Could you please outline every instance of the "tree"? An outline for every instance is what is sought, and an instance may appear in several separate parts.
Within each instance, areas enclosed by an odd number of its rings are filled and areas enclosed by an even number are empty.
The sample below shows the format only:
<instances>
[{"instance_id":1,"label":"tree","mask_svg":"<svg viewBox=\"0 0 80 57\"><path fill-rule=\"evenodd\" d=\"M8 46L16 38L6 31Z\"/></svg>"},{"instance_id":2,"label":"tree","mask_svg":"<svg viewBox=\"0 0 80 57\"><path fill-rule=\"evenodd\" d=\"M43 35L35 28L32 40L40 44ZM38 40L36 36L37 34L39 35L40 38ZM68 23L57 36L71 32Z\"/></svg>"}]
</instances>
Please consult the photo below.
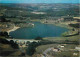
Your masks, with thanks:
<instances>
[{"instance_id":1,"label":"tree","mask_svg":"<svg viewBox=\"0 0 80 57\"><path fill-rule=\"evenodd\" d=\"M65 55L63 55L63 57L68 57Z\"/></svg>"},{"instance_id":2,"label":"tree","mask_svg":"<svg viewBox=\"0 0 80 57\"><path fill-rule=\"evenodd\" d=\"M3 32L0 32L0 36L4 36Z\"/></svg>"},{"instance_id":3,"label":"tree","mask_svg":"<svg viewBox=\"0 0 80 57\"><path fill-rule=\"evenodd\" d=\"M4 32L4 36L9 36L7 32Z\"/></svg>"},{"instance_id":4,"label":"tree","mask_svg":"<svg viewBox=\"0 0 80 57\"><path fill-rule=\"evenodd\" d=\"M9 37L8 33L6 32L0 32L1 37L2 36Z\"/></svg>"},{"instance_id":5,"label":"tree","mask_svg":"<svg viewBox=\"0 0 80 57\"><path fill-rule=\"evenodd\" d=\"M27 54L30 56L32 56L34 53L36 51L34 46L30 46L32 47L28 47L27 50Z\"/></svg>"},{"instance_id":6,"label":"tree","mask_svg":"<svg viewBox=\"0 0 80 57\"><path fill-rule=\"evenodd\" d=\"M10 42L8 40L0 38L0 43L5 44L9 44Z\"/></svg>"},{"instance_id":7,"label":"tree","mask_svg":"<svg viewBox=\"0 0 80 57\"><path fill-rule=\"evenodd\" d=\"M6 20L4 16L2 16L0 17L1 21L2 22L6 22Z\"/></svg>"},{"instance_id":8,"label":"tree","mask_svg":"<svg viewBox=\"0 0 80 57\"><path fill-rule=\"evenodd\" d=\"M43 40L43 38L42 37L39 37L35 38L35 40Z\"/></svg>"},{"instance_id":9,"label":"tree","mask_svg":"<svg viewBox=\"0 0 80 57\"><path fill-rule=\"evenodd\" d=\"M12 40L9 41L11 42L9 43L14 44L14 41Z\"/></svg>"},{"instance_id":10,"label":"tree","mask_svg":"<svg viewBox=\"0 0 80 57\"><path fill-rule=\"evenodd\" d=\"M10 46L11 44L12 48L17 49L19 48L18 44L16 42L15 44L13 40L10 40Z\"/></svg>"},{"instance_id":11,"label":"tree","mask_svg":"<svg viewBox=\"0 0 80 57\"><path fill-rule=\"evenodd\" d=\"M26 44L30 44L30 41L27 41Z\"/></svg>"},{"instance_id":12,"label":"tree","mask_svg":"<svg viewBox=\"0 0 80 57\"><path fill-rule=\"evenodd\" d=\"M27 54L30 56L32 56L36 50L35 48L37 47L37 42L33 42L29 44L27 50Z\"/></svg>"},{"instance_id":13,"label":"tree","mask_svg":"<svg viewBox=\"0 0 80 57\"><path fill-rule=\"evenodd\" d=\"M22 51L21 56L25 56L25 52L24 54Z\"/></svg>"}]
</instances>

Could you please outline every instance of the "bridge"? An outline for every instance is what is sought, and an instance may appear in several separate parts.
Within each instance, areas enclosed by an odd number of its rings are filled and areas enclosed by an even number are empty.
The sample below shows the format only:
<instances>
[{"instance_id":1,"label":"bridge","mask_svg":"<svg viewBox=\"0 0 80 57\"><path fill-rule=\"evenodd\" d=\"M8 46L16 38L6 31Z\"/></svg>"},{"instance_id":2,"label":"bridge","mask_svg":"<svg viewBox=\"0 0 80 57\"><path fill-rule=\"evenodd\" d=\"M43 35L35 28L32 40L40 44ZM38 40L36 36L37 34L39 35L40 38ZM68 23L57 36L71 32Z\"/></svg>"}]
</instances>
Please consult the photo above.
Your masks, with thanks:
<instances>
[{"instance_id":1,"label":"bridge","mask_svg":"<svg viewBox=\"0 0 80 57\"><path fill-rule=\"evenodd\" d=\"M26 44L28 42L37 42L41 40L28 39L7 39L8 41L13 40L14 42L21 43L25 43Z\"/></svg>"}]
</instances>

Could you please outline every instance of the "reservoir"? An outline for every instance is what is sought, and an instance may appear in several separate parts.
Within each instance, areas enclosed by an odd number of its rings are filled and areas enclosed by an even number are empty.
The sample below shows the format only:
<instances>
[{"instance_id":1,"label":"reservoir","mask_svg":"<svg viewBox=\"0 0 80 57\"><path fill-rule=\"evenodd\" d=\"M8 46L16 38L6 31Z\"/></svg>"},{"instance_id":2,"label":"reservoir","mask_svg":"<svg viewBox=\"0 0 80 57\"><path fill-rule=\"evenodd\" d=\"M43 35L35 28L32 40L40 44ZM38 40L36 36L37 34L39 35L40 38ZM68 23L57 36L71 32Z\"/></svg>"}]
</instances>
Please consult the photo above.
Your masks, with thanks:
<instances>
[{"instance_id":1,"label":"reservoir","mask_svg":"<svg viewBox=\"0 0 80 57\"><path fill-rule=\"evenodd\" d=\"M61 37L61 34L67 31L68 31L68 29L61 27L49 24L43 24L39 22L34 22L34 27L29 27L17 29L17 30L10 32L10 34L13 38L20 39L33 39L37 37Z\"/></svg>"}]
</instances>

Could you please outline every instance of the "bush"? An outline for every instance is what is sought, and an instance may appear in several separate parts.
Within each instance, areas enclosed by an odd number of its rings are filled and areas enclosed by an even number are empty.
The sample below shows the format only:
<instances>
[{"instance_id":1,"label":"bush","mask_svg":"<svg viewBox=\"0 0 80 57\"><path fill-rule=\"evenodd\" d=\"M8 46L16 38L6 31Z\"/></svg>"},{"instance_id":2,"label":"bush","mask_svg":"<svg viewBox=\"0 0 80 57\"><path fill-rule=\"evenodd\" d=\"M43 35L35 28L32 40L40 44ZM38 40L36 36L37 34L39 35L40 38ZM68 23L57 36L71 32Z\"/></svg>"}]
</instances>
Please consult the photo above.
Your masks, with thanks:
<instances>
[{"instance_id":1,"label":"bush","mask_svg":"<svg viewBox=\"0 0 80 57\"><path fill-rule=\"evenodd\" d=\"M7 32L0 32L0 36L10 37L9 36Z\"/></svg>"},{"instance_id":2,"label":"bush","mask_svg":"<svg viewBox=\"0 0 80 57\"><path fill-rule=\"evenodd\" d=\"M30 43L27 49L27 54L30 56L32 56L36 50L35 49L37 45L36 44L38 43L35 42L31 42L33 43Z\"/></svg>"},{"instance_id":3,"label":"bush","mask_svg":"<svg viewBox=\"0 0 80 57\"><path fill-rule=\"evenodd\" d=\"M19 48L18 44L16 42L15 44L13 40L7 41L9 40L3 39L1 37L0 42L0 43L4 44L8 44L11 45L12 48L17 49Z\"/></svg>"},{"instance_id":4,"label":"bush","mask_svg":"<svg viewBox=\"0 0 80 57\"><path fill-rule=\"evenodd\" d=\"M11 44L12 48L17 49L19 48L18 44L16 42L15 44L13 40L10 40L10 46Z\"/></svg>"},{"instance_id":5,"label":"bush","mask_svg":"<svg viewBox=\"0 0 80 57\"><path fill-rule=\"evenodd\" d=\"M67 32L66 32L62 34L63 37L67 36Z\"/></svg>"},{"instance_id":6,"label":"bush","mask_svg":"<svg viewBox=\"0 0 80 57\"><path fill-rule=\"evenodd\" d=\"M43 38L42 37L39 37L35 38L35 40L43 40Z\"/></svg>"}]
</instances>

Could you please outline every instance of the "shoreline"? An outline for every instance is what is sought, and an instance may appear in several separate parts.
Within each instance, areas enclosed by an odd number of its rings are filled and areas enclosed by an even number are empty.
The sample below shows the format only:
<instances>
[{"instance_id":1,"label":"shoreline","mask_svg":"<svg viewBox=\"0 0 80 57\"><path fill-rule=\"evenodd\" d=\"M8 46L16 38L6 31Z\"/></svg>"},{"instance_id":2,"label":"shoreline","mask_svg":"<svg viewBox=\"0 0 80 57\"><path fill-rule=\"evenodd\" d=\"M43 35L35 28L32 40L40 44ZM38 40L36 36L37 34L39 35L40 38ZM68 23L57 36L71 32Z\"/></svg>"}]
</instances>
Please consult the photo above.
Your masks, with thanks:
<instances>
[{"instance_id":1,"label":"shoreline","mask_svg":"<svg viewBox=\"0 0 80 57\"><path fill-rule=\"evenodd\" d=\"M50 22L46 23L42 20L30 20L34 22L39 22L43 24L50 24L61 27L69 29L72 29L74 27L71 27L67 24L70 24L70 22L68 23L63 22L61 23L55 23L51 22L53 23Z\"/></svg>"},{"instance_id":2,"label":"shoreline","mask_svg":"<svg viewBox=\"0 0 80 57\"><path fill-rule=\"evenodd\" d=\"M71 27L67 24L68 25L59 23L56 24L54 23L42 23L45 24L50 24L61 27L69 29L72 29L74 27Z\"/></svg>"},{"instance_id":3,"label":"shoreline","mask_svg":"<svg viewBox=\"0 0 80 57\"><path fill-rule=\"evenodd\" d=\"M14 26L14 28L7 31L9 35L9 33L16 30L20 28L21 27Z\"/></svg>"},{"instance_id":4,"label":"shoreline","mask_svg":"<svg viewBox=\"0 0 80 57\"><path fill-rule=\"evenodd\" d=\"M63 28L66 28L69 29L69 31L66 31L66 32L69 32L72 27L70 27L68 25L65 25L65 24L60 24L60 23L59 24L54 24L54 23L43 23L43 24L52 24L56 26L63 27ZM9 35L10 32L14 31L20 28L20 27L14 26L14 28L10 30L7 31ZM29 40L32 40L32 39L29 39ZM63 36L60 36L63 37ZM41 22L42 23L42 22ZM64 32L65 33L65 32ZM48 38L48 37L47 37ZM56 38L56 37L55 38ZM17 39L17 38L16 38Z\"/></svg>"},{"instance_id":5,"label":"shoreline","mask_svg":"<svg viewBox=\"0 0 80 57\"><path fill-rule=\"evenodd\" d=\"M11 41L9 40L20 41L30 41L31 42L36 41L36 42L40 41L40 40L28 39L7 39L7 40Z\"/></svg>"}]
</instances>

